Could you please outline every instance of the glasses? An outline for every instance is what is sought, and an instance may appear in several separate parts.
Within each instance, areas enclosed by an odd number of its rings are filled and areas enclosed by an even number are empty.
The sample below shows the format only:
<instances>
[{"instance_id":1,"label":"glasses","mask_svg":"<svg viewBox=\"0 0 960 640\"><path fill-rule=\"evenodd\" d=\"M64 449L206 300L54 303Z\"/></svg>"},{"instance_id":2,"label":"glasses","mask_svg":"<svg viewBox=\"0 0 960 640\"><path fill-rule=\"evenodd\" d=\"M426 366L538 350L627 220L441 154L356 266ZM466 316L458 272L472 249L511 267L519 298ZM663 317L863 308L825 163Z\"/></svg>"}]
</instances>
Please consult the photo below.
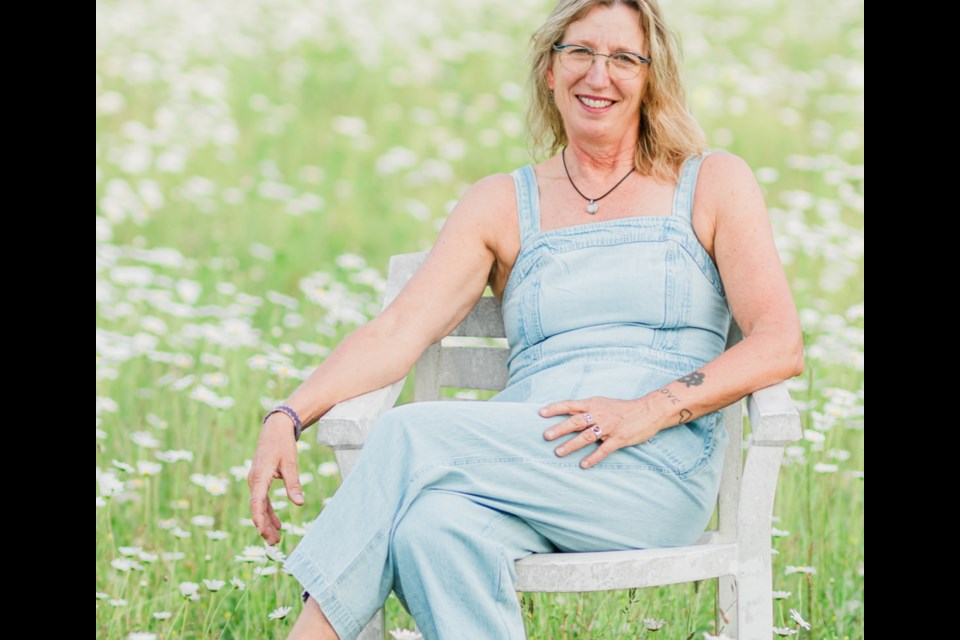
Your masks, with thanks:
<instances>
[{"instance_id":1,"label":"glasses","mask_svg":"<svg viewBox=\"0 0 960 640\"><path fill-rule=\"evenodd\" d=\"M630 79L639 75L644 63L650 64L652 60L631 52L617 51L606 54L598 53L585 46L576 44L568 44L564 45L553 45L553 50L558 52L561 65L568 70L576 74L586 73L592 66L597 55L607 58L607 66L612 76L622 80Z\"/></svg>"}]
</instances>

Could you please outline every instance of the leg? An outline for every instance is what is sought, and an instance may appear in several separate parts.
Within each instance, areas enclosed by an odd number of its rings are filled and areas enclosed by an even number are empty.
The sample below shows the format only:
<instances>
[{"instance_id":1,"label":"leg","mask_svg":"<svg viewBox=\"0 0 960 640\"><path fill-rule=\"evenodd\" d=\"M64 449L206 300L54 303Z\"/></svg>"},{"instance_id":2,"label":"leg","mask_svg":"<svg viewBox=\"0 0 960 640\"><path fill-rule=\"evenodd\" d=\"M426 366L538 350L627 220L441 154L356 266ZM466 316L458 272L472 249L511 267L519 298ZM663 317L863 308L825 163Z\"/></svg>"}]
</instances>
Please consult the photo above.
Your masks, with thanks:
<instances>
[{"instance_id":1,"label":"leg","mask_svg":"<svg viewBox=\"0 0 960 640\"><path fill-rule=\"evenodd\" d=\"M526 636L519 600L513 587L515 579L514 561L533 552L549 552L557 550L548 540L516 516L473 502L469 495L428 488L416 498L395 528L392 544L394 575L405 606L414 618L425 640L453 638L500 638L504 640L524 640Z\"/></svg>"},{"instance_id":2,"label":"leg","mask_svg":"<svg viewBox=\"0 0 960 640\"><path fill-rule=\"evenodd\" d=\"M300 614L286 640L340 640L338 636L316 602L312 597L308 597L305 602Z\"/></svg>"},{"instance_id":3,"label":"leg","mask_svg":"<svg viewBox=\"0 0 960 640\"><path fill-rule=\"evenodd\" d=\"M538 417L536 403L435 401L401 405L385 413L372 429L356 465L285 562L284 568L300 581L319 606L341 640L355 640L363 627L383 606L395 582L394 563L390 555L394 529L419 494L429 488L471 495L471 500L522 519L562 551L609 550L690 544L697 539L713 510L716 495L696 477L682 480L662 467L646 446L629 447L616 451L587 471L578 466L586 451L559 459L553 451L557 443L543 440L542 431L566 417Z\"/></svg>"}]
</instances>

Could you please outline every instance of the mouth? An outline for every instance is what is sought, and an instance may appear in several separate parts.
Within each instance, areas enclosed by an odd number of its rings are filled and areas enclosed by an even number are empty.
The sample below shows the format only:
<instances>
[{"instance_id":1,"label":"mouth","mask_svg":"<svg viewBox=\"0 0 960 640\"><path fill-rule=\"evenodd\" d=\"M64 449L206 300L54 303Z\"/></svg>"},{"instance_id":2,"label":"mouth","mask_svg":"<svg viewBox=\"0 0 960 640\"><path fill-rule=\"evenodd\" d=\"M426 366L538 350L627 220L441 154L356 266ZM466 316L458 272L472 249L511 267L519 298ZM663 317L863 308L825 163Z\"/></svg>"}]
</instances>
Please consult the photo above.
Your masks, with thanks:
<instances>
[{"instance_id":1,"label":"mouth","mask_svg":"<svg viewBox=\"0 0 960 640\"><path fill-rule=\"evenodd\" d=\"M590 111L593 112L602 112L607 110L614 105L617 101L610 99L597 96L583 95L577 95L576 97L580 103Z\"/></svg>"}]
</instances>

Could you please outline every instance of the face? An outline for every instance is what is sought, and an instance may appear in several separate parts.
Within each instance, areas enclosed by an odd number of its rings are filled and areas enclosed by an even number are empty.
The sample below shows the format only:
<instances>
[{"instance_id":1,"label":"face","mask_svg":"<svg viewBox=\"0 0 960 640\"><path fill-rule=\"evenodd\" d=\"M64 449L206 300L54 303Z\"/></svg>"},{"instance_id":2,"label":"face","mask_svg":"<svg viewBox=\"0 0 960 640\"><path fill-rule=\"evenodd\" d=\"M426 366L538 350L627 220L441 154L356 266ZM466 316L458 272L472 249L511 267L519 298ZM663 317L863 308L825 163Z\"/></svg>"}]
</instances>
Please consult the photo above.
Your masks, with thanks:
<instances>
[{"instance_id":1,"label":"face","mask_svg":"<svg viewBox=\"0 0 960 640\"><path fill-rule=\"evenodd\" d=\"M547 72L548 87L553 91L555 103L563 119L568 138L572 141L582 138L598 142L616 143L627 137L635 141L638 134L640 105L644 95L648 65L644 64L638 76L627 80L621 80L611 76L606 57L596 56L592 65L585 73L573 73L560 64L558 53L554 53L551 66ZM645 39L639 25L639 16L637 10L618 4L610 7L596 6L581 19L570 24L559 44L581 44L597 52L606 54L615 51L633 52L648 57ZM591 102L592 106L585 103L585 99Z\"/></svg>"}]
</instances>

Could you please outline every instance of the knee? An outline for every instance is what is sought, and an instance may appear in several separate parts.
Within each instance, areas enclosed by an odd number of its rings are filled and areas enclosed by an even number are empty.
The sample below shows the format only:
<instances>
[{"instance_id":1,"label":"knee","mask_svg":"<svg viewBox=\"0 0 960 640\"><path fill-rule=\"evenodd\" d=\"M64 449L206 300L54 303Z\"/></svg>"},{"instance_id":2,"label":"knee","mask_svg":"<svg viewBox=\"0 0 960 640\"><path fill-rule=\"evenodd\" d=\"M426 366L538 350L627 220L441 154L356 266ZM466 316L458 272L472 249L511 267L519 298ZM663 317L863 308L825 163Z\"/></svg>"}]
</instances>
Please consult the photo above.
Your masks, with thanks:
<instances>
[{"instance_id":1,"label":"knee","mask_svg":"<svg viewBox=\"0 0 960 640\"><path fill-rule=\"evenodd\" d=\"M454 496L440 492L427 491L420 494L413 502L395 526L392 535L391 546L401 554L420 549L435 547L438 543L440 537L450 533L456 529L458 520L456 512L458 501Z\"/></svg>"}]
</instances>

